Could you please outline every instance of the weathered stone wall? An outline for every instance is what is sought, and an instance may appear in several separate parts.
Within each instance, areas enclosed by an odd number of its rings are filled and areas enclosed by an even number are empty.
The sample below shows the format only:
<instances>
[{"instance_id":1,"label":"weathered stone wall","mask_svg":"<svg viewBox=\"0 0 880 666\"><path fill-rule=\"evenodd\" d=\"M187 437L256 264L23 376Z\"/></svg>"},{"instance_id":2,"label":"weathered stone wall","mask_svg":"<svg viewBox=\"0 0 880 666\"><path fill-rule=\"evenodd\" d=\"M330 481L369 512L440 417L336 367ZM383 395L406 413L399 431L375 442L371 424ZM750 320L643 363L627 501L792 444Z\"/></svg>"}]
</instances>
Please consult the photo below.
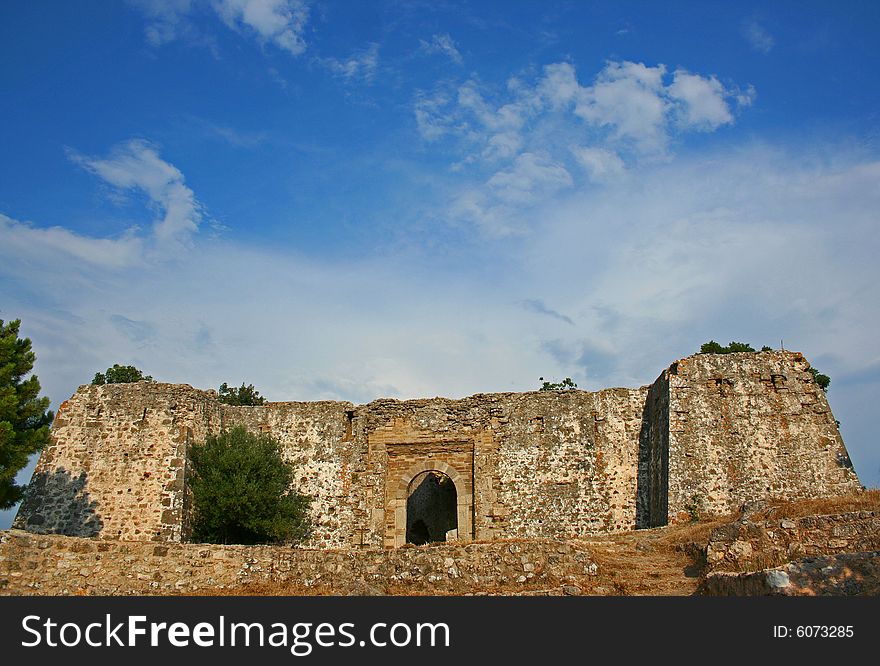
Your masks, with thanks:
<instances>
[{"instance_id":1,"label":"weathered stone wall","mask_svg":"<svg viewBox=\"0 0 880 666\"><path fill-rule=\"evenodd\" d=\"M180 540L184 509L184 482L187 446L194 438L201 438L220 424L220 408L209 396L188 386L142 382L135 384L120 384L82 387L59 408L52 429L52 443L42 452L30 487L15 519L14 526L40 533L54 533L115 539Z\"/></svg>"},{"instance_id":2,"label":"weathered stone wall","mask_svg":"<svg viewBox=\"0 0 880 666\"><path fill-rule=\"evenodd\" d=\"M595 574L597 570L587 551L571 544L554 541L447 544L391 550L311 550L263 546L229 546L115 541L35 534L14 530L0 533L0 594L14 595L57 594L119 595L183 594L237 587L249 584L262 585L261 593L270 592L273 585L283 586L286 592L336 594L395 593L418 594L469 594L504 589L507 593L546 588L579 581Z\"/></svg>"},{"instance_id":3,"label":"weathered stone wall","mask_svg":"<svg viewBox=\"0 0 880 666\"><path fill-rule=\"evenodd\" d=\"M772 352L690 356L675 363L665 372L669 383L668 515L671 520L694 509L705 513L722 514L732 512L747 501L763 498L804 498L841 495L861 489L824 393L808 371L809 364L799 352Z\"/></svg>"},{"instance_id":4,"label":"weathered stone wall","mask_svg":"<svg viewBox=\"0 0 880 666\"><path fill-rule=\"evenodd\" d=\"M567 538L596 533L628 530L635 528L638 455L646 388L636 389L610 389L592 393L578 391L523 394L505 408L504 415L508 420L500 434L496 501L503 511L498 530L510 536Z\"/></svg>"},{"instance_id":5,"label":"weathered stone wall","mask_svg":"<svg viewBox=\"0 0 880 666\"><path fill-rule=\"evenodd\" d=\"M880 511L855 511L840 514L807 516L790 518L745 516L739 521L712 530L706 549L707 566L716 571L752 571L776 566L798 558L851 552L880 550Z\"/></svg>"},{"instance_id":6,"label":"weathered stone wall","mask_svg":"<svg viewBox=\"0 0 880 666\"><path fill-rule=\"evenodd\" d=\"M187 386L146 383L83 387L60 408L53 430L53 441L40 458L33 485L13 525L31 531L117 539L180 540L186 536L187 499L187 445L235 424L271 434L279 440L285 458L296 467L295 489L314 498L311 511L316 527L306 547L399 546L404 542L406 489L414 476L430 468L449 474L455 481L459 504L459 538L463 540L520 537L568 537L597 532L635 527L636 465L645 389L479 395L461 400L381 400L358 407L343 402L277 403L254 407L234 407L218 403L212 395ZM74 503L85 508L72 513Z\"/></svg>"},{"instance_id":7,"label":"weathered stone wall","mask_svg":"<svg viewBox=\"0 0 880 666\"><path fill-rule=\"evenodd\" d=\"M701 584L697 594L720 596L880 596L880 552L873 551L821 556L796 560L780 567L745 573L715 572L709 574Z\"/></svg>"},{"instance_id":8,"label":"weathered stone wall","mask_svg":"<svg viewBox=\"0 0 880 666\"><path fill-rule=\"evenodd\" d=\"M458 536L461 541L512 538L565 538L663 524L697 501L704 512L726 513L746 501L767 497L811 497L842 494L860 488L822 391L813 383L802 355L785 352L690 357L674 364L651 387L581 391L481 394L462 399L380 400L359 407L346 402L290 402L251 407L224 406L212 394L184 385L145 383L82 387L58 411L50 445L44 452L14 526L36 532L137 540L185 541L191 509L186 485L188 446L235 424L273 435L296 470L294 488L313 498L311 510L315 528L305 548L398 547L406 542L408 488L414 477L428 470L440 471L455 483Z\"/></svg>"},{"instance_id":9,"label":"weathered stone wall","mask_svg":"<svg viewBox=\"0 0 880 666\"><path fill-rule=\"evenodd\" d=\"M296 468L295 489L314 498L311 510L316 529L308 545L326 547L347 546L353 528L350 495L351 437L346 436L352 404L328 402L304 403L275 403L258 407L237 407L218 403L213 395L184 385L143 382L83 387L59 408L52 430L52 442L40 456L33 482L14 521L14 527L40 533L53 533L114 539L178 541L185 537L189 508L185 485L188 445L239 423L256 432L271 432L279 441L284 455Z\"/></svg>"}]
</instances>

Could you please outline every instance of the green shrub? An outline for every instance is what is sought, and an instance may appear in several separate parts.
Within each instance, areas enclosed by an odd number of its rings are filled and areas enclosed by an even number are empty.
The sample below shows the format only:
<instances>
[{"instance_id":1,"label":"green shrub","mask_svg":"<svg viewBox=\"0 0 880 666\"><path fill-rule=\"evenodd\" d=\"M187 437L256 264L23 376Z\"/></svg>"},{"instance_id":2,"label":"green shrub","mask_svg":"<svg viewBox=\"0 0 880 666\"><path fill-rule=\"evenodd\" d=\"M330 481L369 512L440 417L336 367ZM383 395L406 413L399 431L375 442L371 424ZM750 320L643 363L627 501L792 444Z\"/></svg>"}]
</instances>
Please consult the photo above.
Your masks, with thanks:
<instances>
[{"instance_id":1,"label":"green shrub","mask_svg":"<svg viewBox=\"0 0 880 666\"><path fill-rule=\"evenodd\" d=\"M724 354L742 352L755 352L756 350L748 343L735 342L731 341L727 347L723 347L718 343L711 339L710 341L701 345L700 352L702 354Z\"/></svg>"},{"instance_id":2,"label":"green shrub","mask_svg":"<svg viewBox=\"0 0 880 666\"><path fill-rule=\"evenodd\" d=\"M119 383L129 383L141 381L153 381L152 377L148 375L144 375L140 370L133 366L123 366L115 364L103 373L96 373L92 382L93 385L101 385Z\"/></svg>"},{"instance_id":3,"label":"green shrub","mask_svg":"<svg viewBox=\"0 0 880 666\"><path fill-rule=\"evenodd\" d=\"M543 382L543 383L539 390L542 391L557 391L572 390L577 388L577 384L572 381L571 378L567 377L561 382L555 383L544 381L543 376L538 379Z\"/></svg>"},{"instance_id":4,"label":"green shrub","mask_svg":"<svg viewBox=\"0 0 880 666\"><path fill-rule=\"evenodd\" d=\"M190 482L193 505L192 540L198 542L233 544L288 543L303 540L310 531L309 498L290 489L293 471L282 459L277 442L266 434L255 435L240 427L207 438L203 444L193 446L190 452L192 475Z\"/></svg>"},{"instance_id":5,"label":"green shrub","mask_svg":"<svg viewBox=\"0 0 880 666\"><path fill-rule=\"evenodd\" d=\"M266 402L265 398L261 396L252 384L247 386L243 382L240 388L230 387L225 382L219 387L218 396L218 400L226 404L244 406L264 405Z\"/></svg>"},{"instance_id":6,"label":"green shrub","mask_svg":"<svg viewBox=\"0 0 880 666\"><path fill-rule=\"evenodd\" d=\"M816 368L810 367L808 370L813 376L815 383L821 387L823 391L827 391L831 381L830 376L820 373Z\"/></svg>"}]
</instances>

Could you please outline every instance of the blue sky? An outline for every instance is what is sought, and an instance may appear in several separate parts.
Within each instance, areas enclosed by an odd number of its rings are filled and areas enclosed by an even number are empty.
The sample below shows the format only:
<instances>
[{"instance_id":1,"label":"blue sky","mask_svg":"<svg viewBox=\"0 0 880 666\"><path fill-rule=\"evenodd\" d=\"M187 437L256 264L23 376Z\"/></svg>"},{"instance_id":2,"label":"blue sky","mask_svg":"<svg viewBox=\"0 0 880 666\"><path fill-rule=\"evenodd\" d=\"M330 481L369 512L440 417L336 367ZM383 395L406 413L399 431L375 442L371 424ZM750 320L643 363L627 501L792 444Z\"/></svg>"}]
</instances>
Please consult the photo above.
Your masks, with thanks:
<instances>
[{"instance_id":1,"label":"blue sky","mask_svg":"<svg viewBox=\"0 0 880 666\"><path fill-rule=\"evenodd\" d=\"M223 383L253 383L272 400L401 398L535 389L539 378L572 377L582 389L649 384L672 360L695 352L705 340L741 340L799 350L833 379L829 397L863 484L880 486L880 452L870 415L880 400L878 252L880 248L880 48L880 8L876 3L418 2L309 2L302 0L187 0L72 3L9 1L0 5L0 146L0 319L19 319L38 356L36 371L54 407L111 363L135 364L159 380L211 388Z\"/></svg>"}]
</instances>

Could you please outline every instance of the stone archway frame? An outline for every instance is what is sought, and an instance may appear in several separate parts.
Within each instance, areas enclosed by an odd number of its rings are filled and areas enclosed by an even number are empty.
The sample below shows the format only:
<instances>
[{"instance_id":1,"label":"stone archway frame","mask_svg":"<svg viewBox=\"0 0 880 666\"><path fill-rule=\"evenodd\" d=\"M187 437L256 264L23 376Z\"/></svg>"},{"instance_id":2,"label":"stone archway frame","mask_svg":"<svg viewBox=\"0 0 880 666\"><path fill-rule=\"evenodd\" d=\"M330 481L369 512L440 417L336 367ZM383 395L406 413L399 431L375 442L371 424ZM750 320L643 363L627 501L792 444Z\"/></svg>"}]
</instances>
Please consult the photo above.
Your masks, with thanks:
<instances>
[{"instance_id":1,"label":"stone archway frame","mask_svg":"<svg viewBox=\"0 0 880 666\"><path fill-rule=\"evenodd\" d=\"M470 480L466 477L450 463L438 458L431 457L416 463L409 467L403 475L399 477L392 500L394 516L393 525L393 535L394 547L403 546L406 542L407 510L408 489L410 484L418 475L428 471L437 471L447 476L454 483L456 491L456 506L458 535L460 541L471 541L473 534L473 495Z\"/></svg>"}]
</instances>

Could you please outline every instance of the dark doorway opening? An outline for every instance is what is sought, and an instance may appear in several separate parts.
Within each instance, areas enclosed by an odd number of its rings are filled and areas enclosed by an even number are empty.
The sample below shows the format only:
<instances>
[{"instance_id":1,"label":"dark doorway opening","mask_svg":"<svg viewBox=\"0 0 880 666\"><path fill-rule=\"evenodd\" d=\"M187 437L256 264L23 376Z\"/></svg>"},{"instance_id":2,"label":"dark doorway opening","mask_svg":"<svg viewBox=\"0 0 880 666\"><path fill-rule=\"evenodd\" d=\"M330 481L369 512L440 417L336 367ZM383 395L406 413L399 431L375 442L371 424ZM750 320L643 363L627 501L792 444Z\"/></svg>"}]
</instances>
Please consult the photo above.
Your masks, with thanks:
<instances>
[{"instance_id":1,"label":"dark doorway opening","mask_svg":"<svg viewBox=\"0 0 880 666\"><path fill-rule=\"evenodd\" d=\"M447 533L458 529L457 510L457 492L454 483L450 477L440 472L431 470L417 475L408 486L406 542L418 545L434 542L443 542L447 540Z\"/></svg>"}]
</instances>

